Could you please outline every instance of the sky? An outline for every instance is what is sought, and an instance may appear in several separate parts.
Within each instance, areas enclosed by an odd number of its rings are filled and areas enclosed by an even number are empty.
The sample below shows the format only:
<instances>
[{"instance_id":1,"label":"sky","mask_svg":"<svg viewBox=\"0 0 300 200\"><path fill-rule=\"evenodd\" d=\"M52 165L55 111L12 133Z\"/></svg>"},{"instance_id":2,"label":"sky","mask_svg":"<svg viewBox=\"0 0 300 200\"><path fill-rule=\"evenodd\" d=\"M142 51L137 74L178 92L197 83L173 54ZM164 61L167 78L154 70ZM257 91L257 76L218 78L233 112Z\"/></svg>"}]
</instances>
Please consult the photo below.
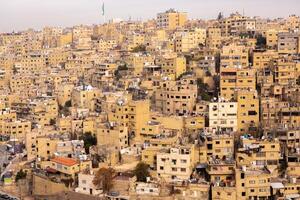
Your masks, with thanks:
<instances>
[{"instance_id":1,"label":"sky","mask_svg":"<svg viewBox=\"0 0 300 200\"><path fill-rule=\"evenodd\" d=\"M216 18L219 12L223 12L225 16L233 12L238 11L248 16L257 16L273 18L282 17L287 17L292 14L300 15L300 0L0 0L0 32L8 32L24 30L29 28L40 29L45 26L60 26L64 27L82 24L97 24L102 23L104 19L101 14L102 2L105 4L106 21L113 18L130 19L142 19L142 20L154 18L158 12L162 12L170 8L174 8L180 11L188 12L189 18L209 19Z\"/></svg>"}]
</instances>

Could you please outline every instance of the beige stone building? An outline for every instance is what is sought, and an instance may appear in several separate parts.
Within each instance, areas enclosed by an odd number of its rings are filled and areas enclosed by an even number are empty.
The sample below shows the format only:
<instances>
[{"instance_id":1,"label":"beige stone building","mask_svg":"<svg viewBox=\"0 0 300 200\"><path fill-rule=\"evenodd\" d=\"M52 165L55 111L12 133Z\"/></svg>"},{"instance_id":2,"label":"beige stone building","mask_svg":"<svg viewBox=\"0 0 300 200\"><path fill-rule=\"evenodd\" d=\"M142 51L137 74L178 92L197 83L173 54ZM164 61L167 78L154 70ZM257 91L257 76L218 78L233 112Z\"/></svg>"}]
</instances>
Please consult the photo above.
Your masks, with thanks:
<instances>
[{"instance_id":1,"label":"beige stone building","mask_svg":"<svg viewBox=\"0 0 300 200\"><path fill-rule=\"evenodd\" d=\"M176 28L184 26L187 20L187 13L179 12L176 11L172 9L171 9L167 11L166 12L157 14L157 26L158 28L169 29L176 29Z\"/></svg>"}]
</instances>

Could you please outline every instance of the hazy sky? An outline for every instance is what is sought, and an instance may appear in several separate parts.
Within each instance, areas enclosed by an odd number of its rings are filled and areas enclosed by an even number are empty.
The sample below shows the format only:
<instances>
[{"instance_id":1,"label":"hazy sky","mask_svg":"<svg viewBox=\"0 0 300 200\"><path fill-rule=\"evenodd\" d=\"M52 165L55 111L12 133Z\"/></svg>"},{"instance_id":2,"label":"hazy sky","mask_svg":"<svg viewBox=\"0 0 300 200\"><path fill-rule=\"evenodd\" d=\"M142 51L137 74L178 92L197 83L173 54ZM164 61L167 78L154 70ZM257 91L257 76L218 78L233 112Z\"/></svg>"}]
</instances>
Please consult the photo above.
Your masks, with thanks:
<instances>
[{"instance_id":1,"label":"hazy sky","mask_svg":"<svg viewBox=\"0 0 300 200\"><path fill-rule=\"evenodd\" d=\"M95 24L103 22L101 12L102 2L105 2L106 19L119 18L128 19L130 15L132 19L141 19L154 18L158 12L164 11L169 8L174 8L178 10L188 12L190 18L216 18L217 14L221 11L226 15L235 11L242 13L244 8L246 15L268 17L272 18L279 17L286 17L291 14L295 14L300 15L300 0L0 0L0 32L8 32L30 28L34 28L39 29L44 26L69 26L77 24Z\"/></svg>"}]
</instances>

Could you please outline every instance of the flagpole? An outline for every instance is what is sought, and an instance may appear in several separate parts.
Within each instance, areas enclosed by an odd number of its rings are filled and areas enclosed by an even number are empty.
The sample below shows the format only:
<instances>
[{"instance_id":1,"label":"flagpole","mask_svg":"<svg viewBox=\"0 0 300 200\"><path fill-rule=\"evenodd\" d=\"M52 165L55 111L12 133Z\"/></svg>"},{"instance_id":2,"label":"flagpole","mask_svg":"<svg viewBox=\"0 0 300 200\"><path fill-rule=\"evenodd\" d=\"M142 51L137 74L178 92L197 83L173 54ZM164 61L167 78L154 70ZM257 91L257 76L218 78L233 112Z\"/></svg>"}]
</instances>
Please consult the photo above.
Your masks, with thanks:
<instances>
[{"instance_id":1,"label":"flagpole","mask_svg":"<svg viewBox=\"0 0 300 200\"><path fill-rule=\"evenodd\" d=\"M106 22L105 9L105 5L103 1L102 8L102 12L103 20L103 24L107 23Z\"/></svg>"}]
</instances>

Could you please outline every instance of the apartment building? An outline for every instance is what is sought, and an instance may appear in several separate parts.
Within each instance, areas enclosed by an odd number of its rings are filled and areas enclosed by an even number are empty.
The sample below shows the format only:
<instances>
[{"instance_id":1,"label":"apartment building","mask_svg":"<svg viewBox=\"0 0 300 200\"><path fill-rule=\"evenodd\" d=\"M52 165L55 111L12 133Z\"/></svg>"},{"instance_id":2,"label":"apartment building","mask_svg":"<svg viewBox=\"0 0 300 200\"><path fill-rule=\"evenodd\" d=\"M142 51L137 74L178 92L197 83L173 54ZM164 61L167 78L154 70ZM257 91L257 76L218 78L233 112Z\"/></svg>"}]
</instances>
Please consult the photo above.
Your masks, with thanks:
<instances>
[{"instance_id":1,"label":"apartment building","mask_svg":"<svg viewBox=\"0 0 300 200\"><path fill-rule=\"evenodd\" d=\"M201 140L199 151L199 161L200 163L204 163L208 161L212 157L216 159L219 159L232 158L234 154L234 134L232 133L220 132L217 134L209 134L211 135L205 134L200 136L200 142Z\"/></svg>"},{"instance_id":2,"label":"apartment building","mask_svg":"<svg viewBox=\"0 0 300 200\"><path fill-rule=\"evenodd\" d=\"M271 63L271 67L272 71L274 74L274 82L279 84L280 85L291 85L296 84L296 62L293 61L287 58L280 58L276 60L275 60Z\"/></svg>"},{"instance_id":3,"label":"apartment building","mask_svg":"<svg viewBox=\"0 0 300 200\"><path fill-rule=\"evenodd\" d=\"M278 30L274 29L270 29L266 31L266 42L267 48L272 49L277 49L278 41Z\"/></svg>"},{"instance_id":4,"label":"apartment building","mask_svg":"<svg viewBox=\"0 0 300 200\"><path fill-rule=\"evenodd\" d=\"M176 32L174 38L174 42L175 52L181 53L184 52L188 52L192 49L197 48L201 45L205 45L206 37L206 31L207 30L198 28L191 31L183 30L185 31Z\"/></svg>"},{"instance_id":5,"label":"apartment building","mask_svg":"<svg viewBox=\"0 0 300 200\"><path fill-rule=\"evenodd\" d=\"M97 144L99 146L106 146L113 147L117 150L121 150L127 147L128 147L129 143L128 132L128 128L124 124L122 125L117 124L117 123L112 122L110 123L102 124L98 126L96 130Z\"/></svg>"},{"instance_id":6,"label":"apartment building","mask_svg":"<svg viewBox=\"0 0 300 200\"><path fill-rule=\"evenodd\" d=\"M233 44L229 44L231 45L223 46L221 54L221 67L234 67L247 68L249 65L249 55L248 50L245 46Z\"/></svg>"},{"instance_id":7,"label":"apartment building","mask_svg":"<svg viewBox=\"0 0 300 200\"><path fill-rule=\"evenodd\" d=\"M73 89L74 89L74 85L70 84L61 84L63 85L59 85L57 89L57 100L59 105L61 106L65 106L66 104L66 102L71 101L72 95L71 97L72 93Z\"/></svg>"},{"instance_id":8,"label":"apartment building","mask_svg":"<svg viewBox=\"0 0 300 200\"><path fill-rule=\"evenodd\" d=\"M80 108L90 109L88 110L93 111L96 109L96 100L100 95L100 90L89 85L83 85L74 88L71 94L72 106Z\"/></svg>"},{"instance_id":9,"label":"apartment building","mask_svg":"<svg viewBox=\"0 0 300 200\"><path fill-rule=\"evenodd\" d=\"M244 68L244 69L237 67L223 67L221 68L220 77L220 96L228 100L234 99L234 95L235 91L241 89L256 90L256 81L255 70L252 68Z\"/></svg>"},{"instance_id":10,"label":"apartment building","mask_svg":"<svg viewBox=\"0 0 300 200\"><path fill-rule=\"evenodd\" d=\"M248 32L255 31L256 27L256 20L240 14L238 13L234 13L230 15L230 17L222 19L219 22L223 37L224 36L237 35Z\"/></svg>"},{"instance_id":11,"label":"apartment building","mask_svg":"<svg viewBox=\"0 0 300 200\"><path fill-rule=\"evenodd\" d=\"M17 115L15 110L10 109L10 108L4 106L6 105L2 104L1 103L0 117L0 121L15 121L17 119Z\"/></svg>"},{"instance_id":12,"label":"apartment building","mask_svg":"<svg viewBox=\"0 0 300 200\"><path fill-rule=\"evenodd\" d=\"M158 13L157 16L157 28L165 29L170 30L182 27L184 26L187 20L187 13L175 11L174 9L170 9L163 13Z\"/></svg>"},{"instance_id":13,"label":"apartment building","mask_svg":"<svg viewBox=\"0 0 300 200\"><path fill-rule=\"evenodd\" d=\"M281 32L279 33L278 34L278 53L281 54L296 54L300 52L299 43L299 33L287 32Z\"/></svg>"},{"instance_id":14,"label":"apartment building","mask_svg":"<svg viewBox=\"0 0 300 200\"><path fill-rule=\"evenodd\" d=\"M170 84L162 84L162 87L156 91L155 96L155 107L164 114L187 115L185 114L193 113L196 102L197 94L197 89L196 80L191 79L187 79L187 80L175 82L176 81L170 82L168 83Z\"/></svg>"},{"instance_id":15,"label":"apartment building","mask_svg":"<svg viewBox=\"0 0 300 200\"><path fill-rule=\"evenodd\" d=\"M30 74L28 75L39 73L46 67L46 59L43 55L36 53L33 53L23 56L20 62L20 65L16 66L17 71L21 74Z\"/></svg>"},{"instance_id":16,"label":"apartment building","mask_svg":"<svg viewBox=\"0 0 300 200\"><path fill-rule=\"evenodd\" d=\"M215 49L219 49L221 46L222 40L221 29L217 27L208 27L207 30L207 34L206 45L210 48Z\"/></svg>"},{"instance_id":17,"label":"apartment building","mask_svg":"<svg viewBox=\"0 0 300 200\"><path fill-rule=\"evenodd\" d=\"M191 175L194 164L193 157L194 151L193 146L189 147L174 147L167 150L163 150L157 154L157 172L159 178L164 179L164 180L169 182L174 181L182 181L189 180L190 175Z\"/></svg>"},{"instance_id":18,"label":"apartment building","mask_svg":"<svg viewBox=\"0 0 300 200\"><path fill-rule=\"evenodd\" d=\"M182 74L186 72L186 60L184 57L170 56L171 57L167 56L169 57L164 57L158 60L157 63L162 69L162 74L166 76L167 76L173 80L174 80L180 76Z\"/></svg>"},{"instance_id":19,"label":"apartment building","mask_svg":"<svg viewBox=\"0 0 300 200\"><path fill-rule=\"evenodd\" d=\"M237 131L238 125L238 120L237 116L238 110L238 106L237 102L225 102L219 101L221 102L214 102L209 104L209 126L212 130L217 131L229 131L233 132Z\"/></svg>"},{"instance_id":20,"label":"apartment building","mask_svg":"<svg viewBox=\"0 0 300 200\"><path fill-rule=\"evenodd\" d=\"M261 199L266 199L270 198L271 194L270 187L270 181L271 175L269 171L263 168L261 169L255 169L244 167L240 168L235 169L235 173L236 189L237 199L250 199L254 198Z\"/></svg>"},{"instance_id":21,"label":"apartment building","mask_svg":"<svg viewBox=\"0 0 300 200\"><path fill-rule=\"evenodd\" d=\"M278 59L279 56L277 52L273 50L268 50L266 51L261 52L259 51L253 52L253 68L254 68L259 71L267 70L270 66L272 60L274 60Z\"/></svg>"},{"instance_id":22,"label":"apartment building","mask_svg":"<svg viewBox=\"0 0 300 200\"><path fill-rule=\"evenodd\" d=\"M62 141L58 138L53 137L53 138L46 136L42 136L34 138L28 138L30 137L28 134L27 138L28 137L26 141L26 145L28 153L28 156L31 158L37 158L41 160L48 160L52 158L55 154L57 150L57 148L58 142Z\"/></svg>"},{"instance_id":23,"label":"apartment building","mask_svg":"<svg viewBox=\"0 0 300 200\"><path fill-rule=\"evenodd\" d=\"M259 123L260 112L259 111L259 99L258 94L256 90L237 90L236 93L237 104L238 108L237 111L238 127L238 131L240 134L247 133L256 133L258 130L260 124Z\"/></svg>"},{"instance_id":24,"label":"apartment building","mask_svg":"<svg viewBox=\"0 0 300 200\"><path fill-rule=\"evenodd\" d=\"M278 139L272 140L266 140L268 139L262 140L245 137L242 136L241 141L241 146L238 150L237 153L237 165L243 167L241 166L245 166L255 168L262 168L266 167L275 177L278 173L278 168L280 164L279 162L282 157L282 154L280 144Z\"/></svg>"},{"instance_id":25,"label":"apartment building","mask_svg":"<svg viewBox=\"0 0 300 200\"><path fill-rule=\"evenodd\" d=\"M230 186L232 186L234 180L235 172L234 168L235 166L235 162L233 158L220 159L210 158L209 162L208 160L208 165L206 169L206 171L209 176L210 182L217 185L224 184Z\"/></svg>"},{"instance_id":26,"label":"apartment building","mask_svg":"<svg viewBox=\"0 0 300 200\"><path fill-rule=\"evenodd\" d=\"M127 62L127 66L130 72L131 72L135 75L141 75L145 66L149 66L154 65L154 56L153 56L149 54L135 53L136 54L131 54L127 57L125 59L126 64Z\"/></svg>"},{"instance_id":27,"label":"apartment building","mask_svg":"<svg viewBox=\"0 0 300 200\"><path fill-rule=\"evenodd\" d=\"M10 136L11 139L15 139L21 141L24 139L26 134L31 132L31 122L23 119L19 120L14 120L10 121L4 120L0 121L0 131L1 135L5 135Z\"/></svg>"},{"instance_id":28,"label":"apartment building","mask_svg":"<svg viewBox=\"0 0 300 200\"><path fill-rule=\"evenodd\" d=\"M31 121L32 119L33 124L42 126L53 125L55 121L58 117L58 105L56 99L56 98L49 96L41 96L34 99L34 100L30 102L28 107L29 107L31 113L30 116Z\"/></svg>"},{"instance_id":29,"label":"apartment building","mask_svg":"<svg viewBox=\"0 0 300 200\"><path fill-rule=\"evenodd\" d=\"M117 122L123 124L128 127L128 130L130 137L135 136L137 141L140 139L140 131L144 124L145 124L149 121L150 117L150 107L149 100L134 100L128 99L128 100L120 98L117 101L114 108L108 112L108 121L111 122Z\"/></svg>"},{"instance_id":30,"label":"apartment building","mask_svg":"<svg viewBox=\"0 0 300 200\"><path fill-rule=\"evenodd\" d=\"M102 192L102 190L98 188L98 187L94 185L93 181L95 177L94 172L89 170L85 171L79 173L78 176L78 187L74 190L77 192L89 195L100 195Z\"/></svg>"},{"instance_id":31,"label":"apartment building","mask_svg":"<svg viewBox=\"0 0 300 200\"><path fill-rule=\"evenodd\" d=\"M49 167L55 170L60 172L61 173L66 175L73 176L74 178L75 174L76 174L80 172L80 164L76 159L70 158L60 157L56 157L52 159L51 159L49 164L51 165Z\"/></svg>"}]
</instances>

